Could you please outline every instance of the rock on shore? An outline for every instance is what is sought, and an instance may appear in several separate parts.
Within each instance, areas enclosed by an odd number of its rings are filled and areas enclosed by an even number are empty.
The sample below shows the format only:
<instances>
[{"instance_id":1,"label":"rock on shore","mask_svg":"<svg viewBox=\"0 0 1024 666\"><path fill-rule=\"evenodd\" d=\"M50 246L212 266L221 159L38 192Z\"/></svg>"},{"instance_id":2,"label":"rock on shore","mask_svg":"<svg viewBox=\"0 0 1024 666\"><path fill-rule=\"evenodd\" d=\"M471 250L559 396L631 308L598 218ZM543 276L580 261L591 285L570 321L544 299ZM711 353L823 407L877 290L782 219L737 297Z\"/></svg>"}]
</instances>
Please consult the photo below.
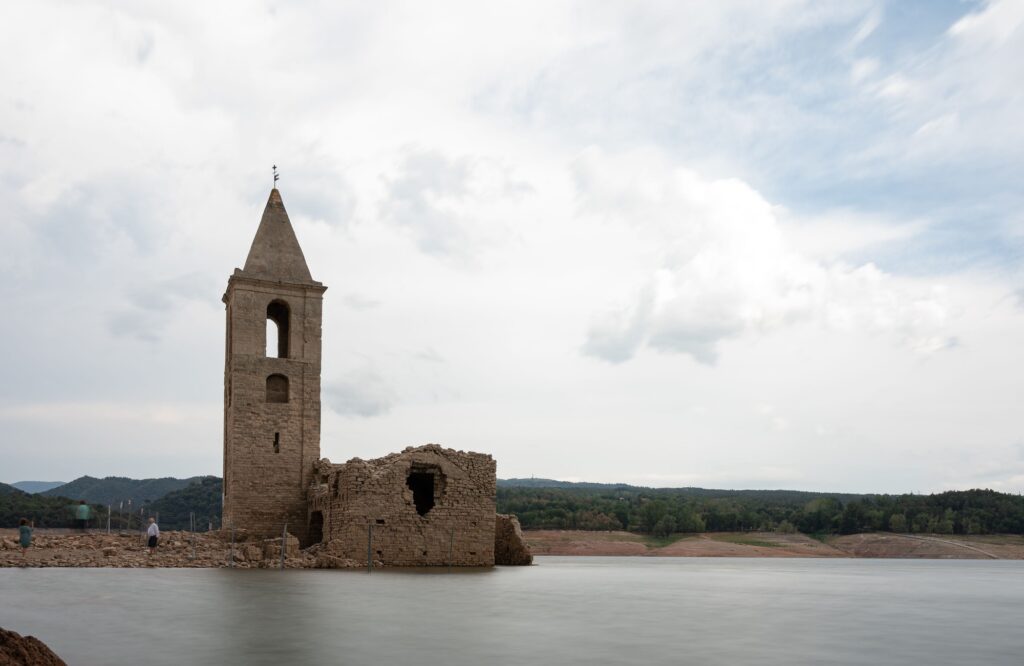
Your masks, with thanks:
<instances>
[{"instance_id":1,"label":"rock on shore","mask_svg":"<svg viewBox=\"0 0 1024 666\"><path fill-rule=\"evenodd\" d=\"M0 666L66 666L65 662L40 640L32 636L22 636L16 632L0 628Z\"/></svg>"},{"instance_id":2,"label":"rock on shore","mask_svg":"<svg viewBox=\"0 0 1024 666\"><path fill-rule=\"evenodd\" d=\"M495 529L495 565L532 565L533 557L531 551L525 540L517 517L513 515L497 514Z\"/></svg>"}]
</instances>

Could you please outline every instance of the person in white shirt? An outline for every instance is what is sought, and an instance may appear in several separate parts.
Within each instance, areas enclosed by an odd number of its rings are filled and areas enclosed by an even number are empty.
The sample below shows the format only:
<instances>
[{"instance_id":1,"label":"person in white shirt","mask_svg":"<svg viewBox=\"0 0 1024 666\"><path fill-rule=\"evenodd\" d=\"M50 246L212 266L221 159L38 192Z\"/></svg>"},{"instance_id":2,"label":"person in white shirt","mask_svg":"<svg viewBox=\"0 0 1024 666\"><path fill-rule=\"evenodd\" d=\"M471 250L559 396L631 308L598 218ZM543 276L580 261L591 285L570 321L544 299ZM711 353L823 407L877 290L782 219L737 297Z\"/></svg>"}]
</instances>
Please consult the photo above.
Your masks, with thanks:
<instances>
[{"instance_id":1,"label":"person in white shirt","mask_svg":"<svg viewBox=\"0 0 1024 666\"><path fill-rule=\"evenodd\" d=\"M154 553L157 546L160 532L154 517L149 517L149 525L147 530L149 553L150 557Z\"/></svg>"}]
</instances>

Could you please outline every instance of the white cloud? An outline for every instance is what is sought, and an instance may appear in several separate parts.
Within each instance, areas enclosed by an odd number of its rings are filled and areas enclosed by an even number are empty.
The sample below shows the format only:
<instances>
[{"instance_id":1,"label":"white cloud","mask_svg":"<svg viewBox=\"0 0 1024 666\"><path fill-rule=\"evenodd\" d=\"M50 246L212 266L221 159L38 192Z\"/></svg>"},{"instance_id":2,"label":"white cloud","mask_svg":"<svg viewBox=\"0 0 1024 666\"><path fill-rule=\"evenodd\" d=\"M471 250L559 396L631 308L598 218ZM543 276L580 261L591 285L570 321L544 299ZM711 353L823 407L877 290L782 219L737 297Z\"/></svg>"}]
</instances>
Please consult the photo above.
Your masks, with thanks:
<instances>
[{"instance_id":1,"label":"white cloud","mask_svg":"<svg viewBox=\"0 0 1024 666\"><path fill-rule=\"evenodd\" d=\"M786 244L796 252L820 263L830 264L855 262L855 257L864 256L893 244L899 244L914 240L929 229L931 221L924 219L887 218L883 216L866 214L850 209L826 211L809 216L798 215L779 206L774 206L773 210Z\"/></svg>"},{"instance_id":2,"label":"white cloud","mask_svg":"<svg viewBox=\"0 0 1024 666\"><path fill-rule=\"evenodd\" d=\"M428 254L455 258L465 261L488 246L508 240L508 207L514 199L529 192L529 186L515 179L497 160L475 157L448 158L438 150L421 150L406 148L401 152L401 160L391 175L385 178L385 197L381 207L381 217L392 221L409 230L420 250Z\"/></svg>"},{"instance_id":3,"label":"white cloud","mask_svg":"<svg viewBox=\"0 0 1024 666\"><path fill-rule=\"evenodd\" d=\"M325 404L340 415L347 416L373 417L385 414L394 406L395 398L393 390L377 372L367 367L360 370L351 370L343 374L344 378L324 383L322 397Z\"/></svg>"},{"instance_id":4,"label":"white cloud","mask_svg":"<svg viewBox=\"0 0 1024 666\"><path fill-rule=\"evenodd\" d=\"M904 169L906 163L941 162L957 166L1020 157L1024 148L1024 129L1012 119L1019 115L1022 100L1018 91L1024 57L1024 5L1016 0L991 0L955 22L937 44L913 56L881 68L854 67L863 75L853 77L866 88L886 100L896 128L906 122L906 131L887 132L879 136L876 144L864 152L864 158L874 160L880 151ZM875 70L887 72L879 78L872 75Z\"/></svg>"},{"instance_id":5,"label":"white cloud","mask_svg":"<svg viewBox=\"0 0 1024 666\"><path fill-rule=\"evenodd\" d=\"M69 421L88 422L94 424L113 424L130 422L157 425L181 424L196 419L214 421L218 415L206 405L184 403L174 404L154 403L66 402L44 402L7 406L0 408L0 419L22 422L38 422Z\"/></svg>"},{"instance_id":6,"label":"white cloud","mask_svg":"<svg viewBox=\"0 0 1024 666\"><path fill-rule=\"evenodd\" d=\"M772 206L746 184L736 180L708 180L691 171L661 161L635 156L604 156L591 151L576 164L582 211L609 222L628 225L651 245L649 275L629 304L599 317L591 329L584 351L617 363L627 359L644 344L658 351L684 353L703 363L715 363L720 341L750 333L765 333L803 320L831 328L893 334L898 341L924 354L948 347L947 308L941 289L912 290L870 264L854 267L839 263L825 264L804 256L788 244Z\"/></svg>"},{"instance_id":7,"label":"white cloud","mask_svg":"<svg viewBox=\"0 0 1024 666\"><path fill-rule=\"evenodd\" d=\"M1012 474L957 478L948 471L1006 457L1006 442L1021 441L1018 407L1024 316L1015 295L1022 282L984 264L994 251L1011 254L1022 228L1009 180L1021 167L1019 4L992 1L922 47L896 52L878 44L905 30L875 2L729 2L658 5L567 3L357 5L220 3L215 6L19 3L0 25L0 38L14 56L0 60L0 186L5 205L0 289L6 309L31 323L2 328L0 343L12 353L0 391L5 479L84 473L147 476L217 473L220 463L224 312L219 299L227 277L244 259L270 186L270 164L281 166L280 186L313 274L325 283L323 451L332 457L373 456L427 441L494 453L502 476L545 476L850 490L931 489L976 478L1015 487ZM945 259L988 231L989 255L952 271ZM184 405L181 409L159 422L156 405ZM933 267L927 274L907 274L915 260Z\"/></svg>"}]
</instances>

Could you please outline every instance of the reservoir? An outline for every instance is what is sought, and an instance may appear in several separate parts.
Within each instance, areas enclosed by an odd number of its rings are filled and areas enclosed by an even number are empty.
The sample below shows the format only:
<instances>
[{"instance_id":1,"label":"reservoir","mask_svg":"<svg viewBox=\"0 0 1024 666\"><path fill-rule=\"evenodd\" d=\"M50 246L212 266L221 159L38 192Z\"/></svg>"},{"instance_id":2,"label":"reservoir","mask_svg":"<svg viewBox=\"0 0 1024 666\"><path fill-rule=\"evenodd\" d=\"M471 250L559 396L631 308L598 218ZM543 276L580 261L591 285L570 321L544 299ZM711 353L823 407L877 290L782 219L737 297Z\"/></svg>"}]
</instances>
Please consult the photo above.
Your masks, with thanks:
<instances>
[{"instance_id":1,"label":"reservoir","mask_svg":"<svg viewBox=\"0 0 1024 666\"><path fill-rule=\"evenodd\" d=\"M0 569L0 626L39 637L71 665L161 664L628 664L1021 664L1024 646L1024 561L945 560L539 557L535 566L472 571L414 570L344 571L340 570Z\"/></svg>"}]
</instances>

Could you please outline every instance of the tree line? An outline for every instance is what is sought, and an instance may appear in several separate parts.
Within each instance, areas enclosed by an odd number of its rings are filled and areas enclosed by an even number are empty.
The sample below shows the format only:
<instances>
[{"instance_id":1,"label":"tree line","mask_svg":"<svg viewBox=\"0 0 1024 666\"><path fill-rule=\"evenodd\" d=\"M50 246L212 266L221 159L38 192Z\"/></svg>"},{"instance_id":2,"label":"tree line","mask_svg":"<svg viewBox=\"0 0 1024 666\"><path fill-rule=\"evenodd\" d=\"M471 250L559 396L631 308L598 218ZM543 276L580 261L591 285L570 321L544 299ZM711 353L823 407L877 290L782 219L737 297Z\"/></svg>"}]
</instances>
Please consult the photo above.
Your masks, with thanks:
<instances>
[{"instance_id":1,"label":"tree line","mask_svg":"<svg viewBox=\"0 0 1024 666\"><path fill-rule=\"evenodd\" d=\"M0 527L8 528L17 526L21 518L25 518L33 522L36 527L72 527L75 516L74 509L78 502L65 497L52 497L39 494L31 494L23 492L5 484L0 484ZM102 509L105 518L105 507L90 505L92 513L97 516Z\"/></svg>"},{"instance_id":2,"label":"tree line","mask_svg":"<svg viewBox=\"0 0 1024 666\"><path fill-rule=\"evenodd\" d=\"M693 488L657 489L611 484L579 484L535 479L498 481L497 512L517 514L523 529L625 530L662 536L677 532L744 531L802 532L809 534L845 534L880 531L907 533L974 534L1001 533L1024 534L1024 497L987 490L952 491L930 495L865 495L772 490L729 491ZM195 513L196 529L220 528L222 479L211 476L192 479L190 485L144 503L144 515L159 515L162 529L189 529L189 513ZM27 494L0 483L0 527L14 527L21 516L34 520L39 527L62 527L71 525L70 498ZM93 527L106 527L106 506L93 506ZM118 529L118 509L115 505L112 527Z\"/></svg>"},{"instance_id":3,"label":"tree line","mask_svg":"<svg viewBox=\"0 0 1024 666\"><path fill-rule=\"evenodd\" d=\"M845 534L880 531L951 534L1024 533L1024 497L987 490L952 491L930 495L857 495L809 493L792 491L714 491L699 489L645 489L632 486L588 487L521 487L502 484L497 491L498 512L517 514L523 529L625 530L662 536L677 532L734 531L771 531L816 534Z\"/></svg>"},{"instance_id":4,"label":"tree line","mask_svg":"<svg viewBox=\"0 0 1024 666\"><path fill-rule=\"evenodd\" d=\"M109 504L88 503L92 514L87 527L94 529L105 529L107 525L107 512L111 513L110 526L114 531L140 528L149 516L159 516L161 529L190 529L190 513L195 513L195 529L203 532L210 527L220 528L221 498L222 483L218 477L208 476L185 480L191 482L186 486L153 500L142 498L132 503L114 501ZM0 527L16 527L22 517L43 528L61 528L74 526L75 511L80 497L53 496L47 493L32 494L23 492L5 484L0 484Z\"/></svg>"}]
</instances>

